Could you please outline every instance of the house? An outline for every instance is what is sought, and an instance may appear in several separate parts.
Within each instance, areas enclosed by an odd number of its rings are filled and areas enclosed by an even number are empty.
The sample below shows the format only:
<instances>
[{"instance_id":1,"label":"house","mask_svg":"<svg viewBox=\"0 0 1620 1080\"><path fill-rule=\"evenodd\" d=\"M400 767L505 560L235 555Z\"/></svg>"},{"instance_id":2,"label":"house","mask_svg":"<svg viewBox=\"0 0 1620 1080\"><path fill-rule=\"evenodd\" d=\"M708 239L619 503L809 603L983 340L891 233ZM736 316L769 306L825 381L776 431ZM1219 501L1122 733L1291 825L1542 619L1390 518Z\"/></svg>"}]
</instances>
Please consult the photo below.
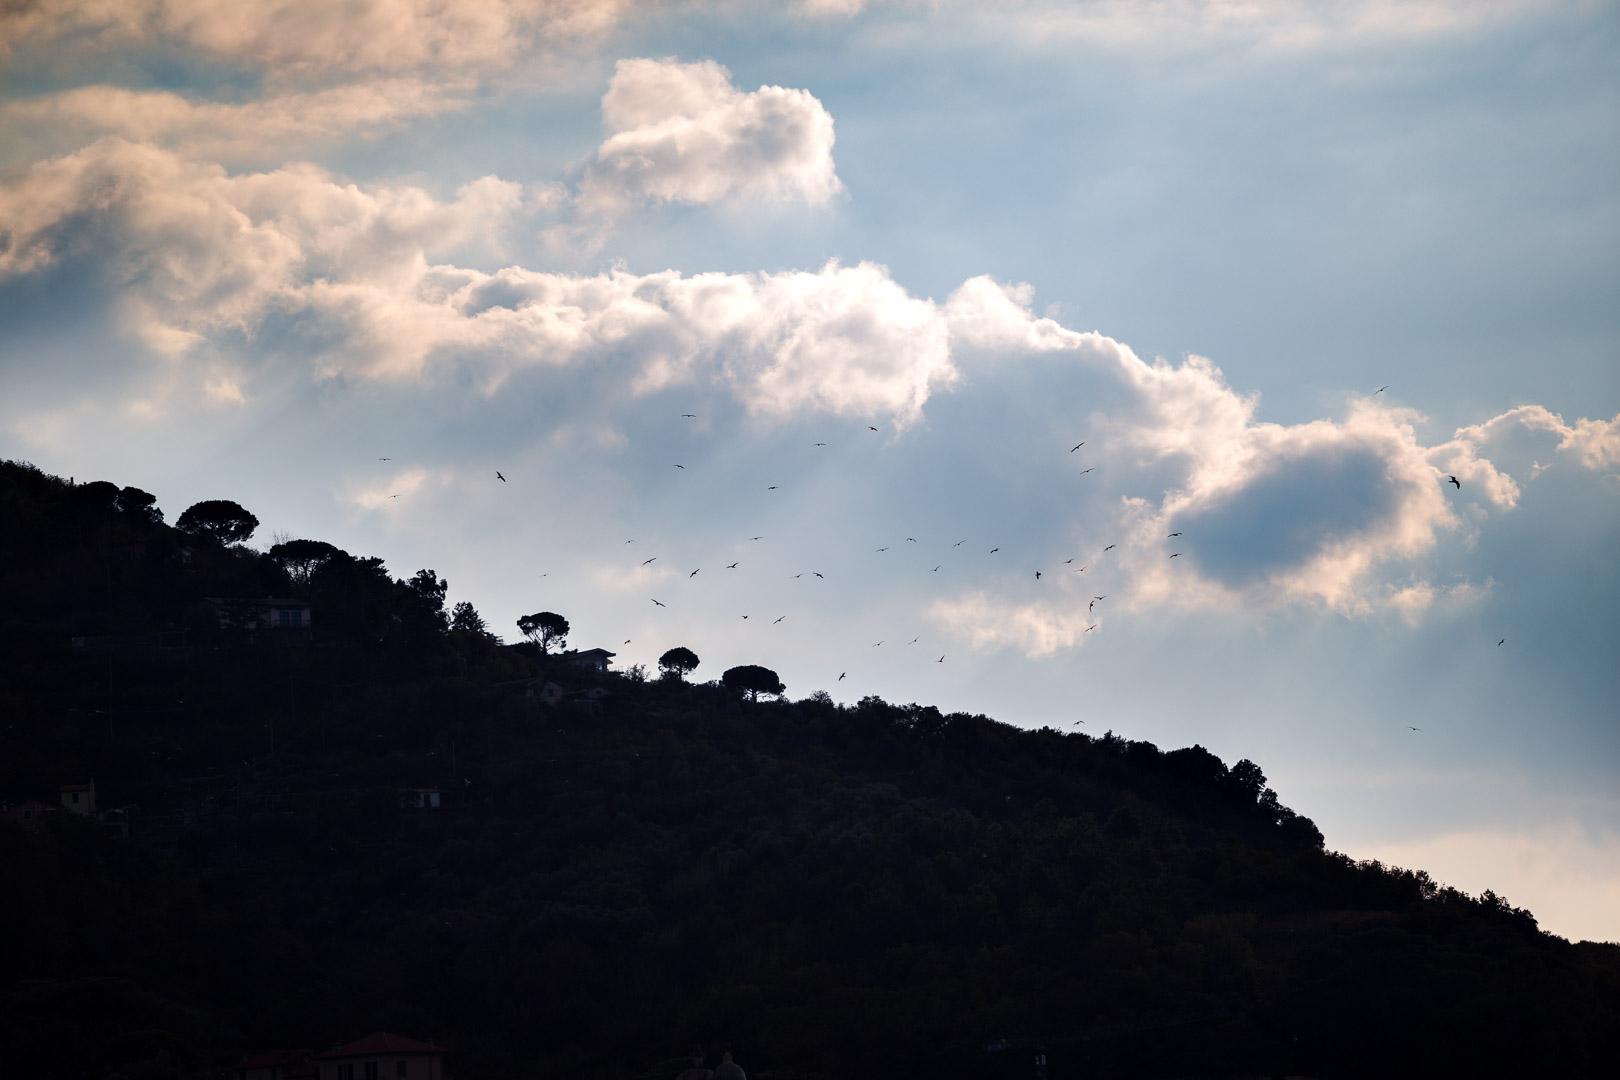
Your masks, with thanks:
<instances>
[{"instance_id":1,"label":"house","mask_svg":"<svg viewBox=\"0 0 1620 1080\"><path fill-rule=\"evenodd\" d=\"M314 1056L313 1061L318 1065L318 1080L444 1080L443 1066L444 1048L384 1032L377 1032L348 1044Z\"/></svg>"},{"instance_id":2,"label":"house","mask_svg":"<svg viewBox=\"0 0 1620 1080\"><path fill-rule=\"evenodd\" d=\"M566 699L570 707L589 713L597 713L601 711L603 699L608 695L608 691L599 686L569 693Z\"/></svg>"},{"instance_id":3,"label":"house","mask_svg":"<svg viewBox=\"0 0 1620 1080\"><path fill-rule=\"evenodd\" d=\"M202 606L205 614L220 631L254 634L261 632L270 632L295 638L309 636L312 625L311 607L307 601L294 598L274 598L205 597Z\"/></svg>"},{"instance_id":4,"label":"house","mask_svg":"<svg viewBox=\"0 0 1620 1080\"><path fill-rule=\"evenodd\" d=\"M245 1059L235 1070L235 1080L314 1080L317 1074L316 1066L307 1050L295 1051L278 1051L260 1054Z\"/></svg>"},{"instance_id":5,"label":"house","mask_svg":"<svg viewBox=\"0 0 1620 1080\"><path fill-rule=\"evenodd\" d=\"M88 784L70 784L62 785L60 790L61 806L67 811L81 816L92 817L96 816L96 795L93 777Z\"/></svg>"},{"instance_id":6,"label":"house","mask_svg":"<svg viewBox=\"0 0 1620 1080\"><path fill-rule=\"evenodd\" d=\"M57 813L60 808L34 800L29 800L14 806L7 808L1 816L5 821L31 829L38 829L48 817Z\"/></svg>"},{"instance_id":7,"label":"house","mask_svg":"<svg viewBox=\"0 0 1620 1080\"><path fill-rule=\"evenodd\" d=\"M573 665L603 673L608 672L611 660L616 654L610 651L598 648L593 648L588 650L571 652L563 655L562 659Z\"/></svg>"},{"instance_id":8,"label":"house","mask_svg":"<svg viewBox=\"0 0 1620 1080\"><path fill-rule=\"evenodd\" d=\"M438 810L441 806L441 791L436 788L412 788L402 792L400 798L400 805L402 809Z\"/></svg>"}]
</instances>

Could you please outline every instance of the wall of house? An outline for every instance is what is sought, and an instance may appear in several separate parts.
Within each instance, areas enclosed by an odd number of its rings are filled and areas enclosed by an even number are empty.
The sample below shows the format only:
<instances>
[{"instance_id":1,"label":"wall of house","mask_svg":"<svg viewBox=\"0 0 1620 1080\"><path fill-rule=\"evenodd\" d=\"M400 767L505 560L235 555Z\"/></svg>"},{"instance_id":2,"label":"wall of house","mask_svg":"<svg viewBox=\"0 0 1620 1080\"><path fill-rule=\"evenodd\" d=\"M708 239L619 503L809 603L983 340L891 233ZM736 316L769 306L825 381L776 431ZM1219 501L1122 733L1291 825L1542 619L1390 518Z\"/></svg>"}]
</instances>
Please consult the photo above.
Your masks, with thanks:
<instances>
[{"instance_id":1,"label":"wall of house","mask_svg":"<svg viewBox=\"0 0 1620 1080\"><path fill-rule=\"evenodd\" d=\"M442 1056L420 1054L405 1056L387 1055L325 1060L320 1063L319 1080L368 1080L367 1063L375 1063L377 1080L443 1080ZM399 1072L400 1062L404 1062L404 1072ZM348 1066L350 1071L345 1072L342 1066Z\"/></svg>"}]
</instances>

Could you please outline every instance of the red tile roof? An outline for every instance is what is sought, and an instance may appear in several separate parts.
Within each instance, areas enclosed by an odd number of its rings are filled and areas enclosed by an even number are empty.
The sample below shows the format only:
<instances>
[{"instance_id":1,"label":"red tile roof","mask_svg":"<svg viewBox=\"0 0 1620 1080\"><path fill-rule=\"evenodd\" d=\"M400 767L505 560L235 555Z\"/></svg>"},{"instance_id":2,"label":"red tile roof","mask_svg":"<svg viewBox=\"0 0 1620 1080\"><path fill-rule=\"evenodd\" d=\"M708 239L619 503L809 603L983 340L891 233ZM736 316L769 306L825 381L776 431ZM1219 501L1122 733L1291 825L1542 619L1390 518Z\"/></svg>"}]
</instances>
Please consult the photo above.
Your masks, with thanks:
<instances>
[{"instance_id":1,"label":"red tile roof","mask_svg":"<svg viewBox=\"0 0 1620 1080\"><path fill-rule=\"evenodd\" d=\"M408 1055L417 1054L442 1054L446 1052L445 1048L429 1043L425 1043L384 1032L376 1032L343 1046L315 1055L316 1059L330 1060L340 1058Z\"/></svg>"}]
</instances>

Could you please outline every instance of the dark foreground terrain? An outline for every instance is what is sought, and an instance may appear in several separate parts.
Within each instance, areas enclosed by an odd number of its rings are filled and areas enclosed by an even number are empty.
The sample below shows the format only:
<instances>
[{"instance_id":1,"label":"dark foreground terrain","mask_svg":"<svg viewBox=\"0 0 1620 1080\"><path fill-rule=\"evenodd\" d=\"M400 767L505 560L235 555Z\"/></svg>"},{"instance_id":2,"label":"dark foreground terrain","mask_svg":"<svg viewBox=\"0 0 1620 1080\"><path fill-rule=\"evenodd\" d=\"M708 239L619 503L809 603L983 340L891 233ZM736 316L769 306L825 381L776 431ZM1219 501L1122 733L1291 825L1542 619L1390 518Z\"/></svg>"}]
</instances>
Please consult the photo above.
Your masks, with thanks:
<instances>
[{"instance_id":1,"label":"dark foreground terrain","mask_svg":"<svg viewBox=\"0 0 1620 1080\"><path fill-rule=\"evenodd\" d=\"M0 463L0 796L11 808L0 834L0 1077L160 1078L228 1075L244 1054L288 1046L322 1047L381 1028L446 1045L459 1080L548 1076L673 1077L690 1048L733 1049L752 1077L1029 1076L1043 1053L1049 1078L1121 1076L1601 1075L1620 1058L1620 947L1559 940L1498 896L1469 897L1413 872L1353 861L1326 849L1314 825L1280 805L1253 762L1226 765L1206 751L1016 727L921 705L748 700L721 685L593 673L534 647L500 645L468 606L445 612L443 582L428 571L397 581L376 561L303 540L251 551L205 520L174 529L137 488L67 483L20 464ZM234 629L205 598L272 598L308 604L308 628ZM96 814L72 813L60 788L95 780Z\"/></svg>"}]
</instances>

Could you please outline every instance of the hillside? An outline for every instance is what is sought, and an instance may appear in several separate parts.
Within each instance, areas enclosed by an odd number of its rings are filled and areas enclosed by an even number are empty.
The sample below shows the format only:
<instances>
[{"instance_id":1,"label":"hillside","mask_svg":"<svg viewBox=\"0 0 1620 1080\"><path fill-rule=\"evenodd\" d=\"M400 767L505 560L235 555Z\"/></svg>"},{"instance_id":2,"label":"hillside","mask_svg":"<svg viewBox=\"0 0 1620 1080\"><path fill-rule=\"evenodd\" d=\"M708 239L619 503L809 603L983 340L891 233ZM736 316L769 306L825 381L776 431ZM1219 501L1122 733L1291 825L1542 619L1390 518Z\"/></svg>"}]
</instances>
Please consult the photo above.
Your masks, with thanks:
<instances>
[{"instance_id":1,"label":"hillside","mask_svg":"<svg viewBox=\"0 0 1620 1080\"><path fill-rule=\"evenodd\" d=\"M261 1049L323 1046L381 1028L449 1045L456 1077L673 1077L690 1048L732 1048L752 1076L1027 1076L1042 1053L1050 1076L1465 1073L1591 1075L1620 1052L1620 948L1559 940L1498 896L1469 897L1415 872L1356 862L1327 850L1313 823L1280 804L1258 765L1102 735L1035 730L922 705L747 700L720 685L594 672L493 638L470 609L445 612L443 582L430 571L395 580L379 561L296 540L261 553L198 528L174 529L138 488L70 484L22 464L0 463L0 567L8 603L0 620L0 799L57 804L60 785L93 782L106 822L63 812L0 825L1 1075L41 1077L206 1077ZM269 597L306 602L310 630L278 637L229 631L205 599ZM437 809L405 806L421 788L439 792ZM569 693L555 706L539 699L547 681Z\"/></svg>"}]
</instances>

